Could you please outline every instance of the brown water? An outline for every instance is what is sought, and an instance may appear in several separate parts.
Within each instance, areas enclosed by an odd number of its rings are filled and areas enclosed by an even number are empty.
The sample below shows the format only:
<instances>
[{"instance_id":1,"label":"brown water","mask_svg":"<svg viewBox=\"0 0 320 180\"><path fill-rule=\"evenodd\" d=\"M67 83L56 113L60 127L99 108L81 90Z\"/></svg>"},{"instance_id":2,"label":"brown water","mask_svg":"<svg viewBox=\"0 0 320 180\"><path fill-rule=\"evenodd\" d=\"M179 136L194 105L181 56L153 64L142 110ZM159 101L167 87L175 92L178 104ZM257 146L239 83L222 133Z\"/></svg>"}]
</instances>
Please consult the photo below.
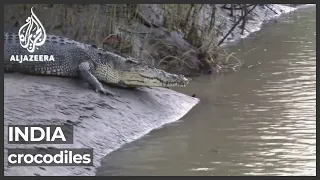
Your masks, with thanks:
<instances>
[{"instance_id":1,"label":"brown water","mask_svg":"<svg viewBox=\"0 0 320 180\"><path fill-rule=\"evenodd\" d=\"M179 89L179 91L189 94L195 93L201 99L200 103L178 122L174 123L152 132L147 136L137 141L127 145L104 158L102 166L98 170L97 175L316 175L316 19L316 7L299 10L290 15L284 15L275 23L265 25L263 30L231 47L229 52L235 52L238 58L245 60L246 65L255 65L259 61L260 65L242 69L238 72L216 77L210 77L206 76L193 79L192 83L185 89Z\"/></svg>"}]
</instances>

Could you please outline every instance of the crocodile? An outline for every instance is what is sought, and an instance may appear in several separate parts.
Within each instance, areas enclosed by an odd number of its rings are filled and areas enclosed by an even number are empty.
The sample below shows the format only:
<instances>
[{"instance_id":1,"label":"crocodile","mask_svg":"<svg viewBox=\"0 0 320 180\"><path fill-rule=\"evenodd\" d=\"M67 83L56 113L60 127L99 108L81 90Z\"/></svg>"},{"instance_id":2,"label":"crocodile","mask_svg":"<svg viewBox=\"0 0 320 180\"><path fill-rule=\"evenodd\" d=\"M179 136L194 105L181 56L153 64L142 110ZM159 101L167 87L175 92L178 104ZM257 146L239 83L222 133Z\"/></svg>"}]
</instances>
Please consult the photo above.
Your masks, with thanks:
<instances>
[{"instance_id":1,"label":"crocodile","mask_svg":"<svg viewBox=\"0 0 320 180\"><path fill-rule=\"evenodd\" d=\"M153 67L149 65L144 61L136 58L127 58L98 47L95 45L87 44L65 37L54 35L46 35L46 42L41 46L37 47L36 51L31 53L26 49L21 46L19 34L10 32L4 32L4 72L15 72L32 75L54 76L80 78L90 85L94 91L113 96L117 94L105 88L101 84L108 84L113 86L129 88L142 87L184 87L191 81L183 75L173 74L167 72Z\"/></svg>"}]
</instances>

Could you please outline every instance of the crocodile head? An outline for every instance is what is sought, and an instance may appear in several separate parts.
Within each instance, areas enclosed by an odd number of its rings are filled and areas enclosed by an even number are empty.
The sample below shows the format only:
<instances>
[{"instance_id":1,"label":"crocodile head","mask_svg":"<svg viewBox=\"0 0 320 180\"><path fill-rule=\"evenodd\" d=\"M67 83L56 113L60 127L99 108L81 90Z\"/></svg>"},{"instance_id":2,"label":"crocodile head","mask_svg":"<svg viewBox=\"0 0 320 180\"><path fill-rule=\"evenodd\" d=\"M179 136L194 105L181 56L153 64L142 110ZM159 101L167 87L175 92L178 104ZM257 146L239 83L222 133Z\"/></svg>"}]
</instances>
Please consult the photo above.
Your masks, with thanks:
<instances>
[{"instance_id":1,"label":"crocodile head","mask_svg":"<svg viewBox=\"0 0 320 180\"><path fill-rule=\"evenodd\" d=\"M120 69L121 73L120 78L121 83L127 86L134 86L165 87L184 87L189 83L189 79L182 75L172 74L156 68L151 67L144 61L137 61L133 59L128 58L124 63Z\"/></svg>"}]
</instances>

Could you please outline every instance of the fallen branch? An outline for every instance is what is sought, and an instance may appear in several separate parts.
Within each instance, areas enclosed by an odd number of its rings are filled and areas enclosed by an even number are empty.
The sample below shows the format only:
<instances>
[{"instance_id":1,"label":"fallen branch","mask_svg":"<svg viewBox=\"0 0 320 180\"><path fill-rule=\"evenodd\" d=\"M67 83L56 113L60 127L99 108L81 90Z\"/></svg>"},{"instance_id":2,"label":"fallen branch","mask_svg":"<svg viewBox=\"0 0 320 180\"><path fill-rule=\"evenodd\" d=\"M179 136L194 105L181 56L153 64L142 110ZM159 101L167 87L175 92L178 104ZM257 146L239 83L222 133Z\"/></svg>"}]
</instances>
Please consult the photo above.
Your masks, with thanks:
<instances>
[{"instance_id":1,"label":"fallen branch","mask_svg":"<svg viewBox=\"0 0 320 180\"><path fill-rule=\"evenodd\" d=\"M218 46L222 44L224 41L230 34L237 26L249 13L250 15L250 13L257 5L254 6L254 7L244 14L244 16L241 16L237 22L235 24L229 31L220 41L218 44Z\"/></svg>"},{"instance_id":2,"label":"fallen branch","mask_svg":"<svg viewBox=\"0 0 320 180\"><path fill-rule=\"evenodd\" d=\"M225 52L227 56L225 60L225 62L229 63L230 56L231 57L232 57L237 60L240 66L242 66L243 65L241 61L235 56L234 57L235 52L233 52L229 54L224 50L224 52Z\"/></svg>"},{"instance_id":3,"label":"fallen branch","mask_svg":"<svg viewBox=\"0 0 320 180\"><path fill-rule=\"evenodd\" d=\"M250 4L248 5L244 6L246 7L237 7L239 8L235 7L239 5L234 5L231 7L222 6L221 8L223 9L232 10L243 10L241 9L246 8L256 5L254 4Z\"/></svg>"},{"instance_id":4,"label":"fallen branch","mask_svg":"<svg viewBox=\"0 0 320 180\"><path fill-rule=\"evenodd\" d=\"M243 54L244 55L245 55L254 50L258 48L253 48Z\"/></svg>"},{"instance_id":5,"label":"fallen branch","mask_svg":"<svg viewBox=\"0 0 320 180\"><path fill-rule=\"evenodd\" d=\"M279 14L267 5L265 5L265 6L276 14Z\"/></svg>"}]
</instances>

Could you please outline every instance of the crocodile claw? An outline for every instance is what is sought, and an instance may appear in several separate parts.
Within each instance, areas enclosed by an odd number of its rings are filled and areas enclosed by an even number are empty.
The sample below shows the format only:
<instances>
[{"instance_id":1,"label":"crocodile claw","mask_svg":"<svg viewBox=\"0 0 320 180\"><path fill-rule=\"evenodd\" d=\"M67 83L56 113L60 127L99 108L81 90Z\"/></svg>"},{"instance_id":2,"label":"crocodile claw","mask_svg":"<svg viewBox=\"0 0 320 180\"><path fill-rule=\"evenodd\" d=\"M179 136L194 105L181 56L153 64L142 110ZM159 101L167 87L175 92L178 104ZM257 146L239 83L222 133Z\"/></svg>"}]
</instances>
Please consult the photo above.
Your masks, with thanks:
<instances>
[{"instance_id":1,"label":"crocodile claw","mask_svg":"<svg viewBox=\"0 0 320 180\"><path fill-rule=\"evenodd\" d=\"M111 96L115 97L113 96L118 96L116 94L103 88L99 89L94 90L98 93L99 92L105 95Z\"/></svg>"}]
</instances>

